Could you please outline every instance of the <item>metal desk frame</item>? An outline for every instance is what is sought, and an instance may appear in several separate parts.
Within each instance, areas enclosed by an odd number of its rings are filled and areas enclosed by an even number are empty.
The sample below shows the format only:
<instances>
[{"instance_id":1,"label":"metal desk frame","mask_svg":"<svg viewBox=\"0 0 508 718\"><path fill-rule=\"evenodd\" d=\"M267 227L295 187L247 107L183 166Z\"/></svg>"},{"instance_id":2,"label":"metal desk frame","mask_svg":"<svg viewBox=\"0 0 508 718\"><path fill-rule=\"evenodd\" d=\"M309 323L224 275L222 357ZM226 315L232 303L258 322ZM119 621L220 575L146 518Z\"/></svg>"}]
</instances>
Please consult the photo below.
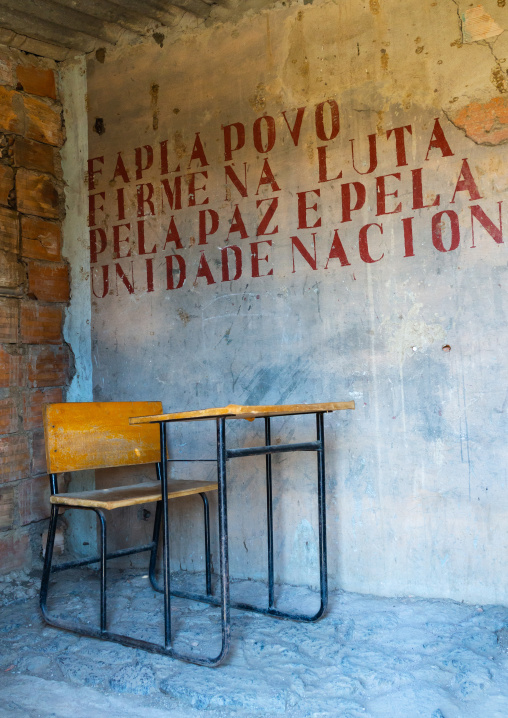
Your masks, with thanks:
<instances>
[{"instance_id":1,"label":"metal desk frame","mask_svg":"<svg viewBox=\"0 0 508 718\"><path fill-rule=\"evenodd\" d=\"M354 402L305 405L244 407L233 405L218 409L130 418L130 423L159 423L161 454L160 470L161 480L163 543L163 589L157 585L153 575L151 577L154 588L164 593L164 612L165 634L164 647L150 642L145 649L199 665L217 666L224 660L229 650L231 633L230 620L230 607L251 611L283 619L308 622L317 621L325 612L328 598L326 529L324 413L340 409L354 409ZM174 590L170 587L170 537L167 494L168 476L166 457L167 453L167 423L178 421L209 420L216 420L217 430L217 451L220 576L221 589L219 597ZM317 478L319 542L320 608L312 615L284 612L275 608L274 583L272 475L271 454L314 450L317 455ZM229 459L256 455L265 455L267 506L268 587L268 606L264 608L241 602L230 603L227 515L227 487L226 464ZM212 658L177 652L172 647L171 616L171 596L189 599L221 606L221 621L222 641L220 653ZM271 444L271 417L291 415L316 414L316 440L302 443ZM265 445L255 447L228 449L226 441L226 419L248 419L263 418L265 427Z\"/></svg>"}]
</instances>

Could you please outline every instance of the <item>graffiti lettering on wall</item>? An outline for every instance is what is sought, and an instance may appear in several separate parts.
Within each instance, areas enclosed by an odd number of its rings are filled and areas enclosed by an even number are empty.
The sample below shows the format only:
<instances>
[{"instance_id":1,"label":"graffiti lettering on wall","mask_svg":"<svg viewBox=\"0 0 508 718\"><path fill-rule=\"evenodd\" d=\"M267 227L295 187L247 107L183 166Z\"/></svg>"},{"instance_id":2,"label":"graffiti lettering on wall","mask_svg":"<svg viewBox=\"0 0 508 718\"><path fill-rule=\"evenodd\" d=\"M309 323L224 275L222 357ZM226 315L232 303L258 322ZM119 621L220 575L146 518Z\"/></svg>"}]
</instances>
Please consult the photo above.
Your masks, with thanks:
<instances>
[{"instance_id":1,"label":"graffiti lettering on wall","mask_svg":"<svg viewBox=\"0 0 508 718\"><path fill-rule=\"evenodd\" d=\"M486 201L468 158L453 151L442 120L436 117L426 130L409 124L367 134L365 138L342 140L339 107L335 100L326 100L310 110L306 107L256 119L250 128L240 121L220 127L221 162L212 166L200 131L194 133L189 153L181 133L176 134L171 148L168 140L136 147L130 152L118 151L114 157L96 156L88 161L90 252L94 296L101 299L110 294L180 290L187 283L206 286L243 279L277 276L277 272L328 271L361 263L374 264L390 257L382 236L390 233L400 239L390 250L405 258L415 257L415 221L436 252L447 253L457 249L465 232L475 248L475 230L480 230L498 244L503 243L502 202ZM299 186L298 169L303 162L302 133L305 120L310 120L315 143L310 171L300 172L308 187ZM275 247L286 248L286 263L281 262ZM446 165L447 179L442 187L438 181ZM467 210L467 227L459 213L459 207Z\"/></svg>"}]
</instances>

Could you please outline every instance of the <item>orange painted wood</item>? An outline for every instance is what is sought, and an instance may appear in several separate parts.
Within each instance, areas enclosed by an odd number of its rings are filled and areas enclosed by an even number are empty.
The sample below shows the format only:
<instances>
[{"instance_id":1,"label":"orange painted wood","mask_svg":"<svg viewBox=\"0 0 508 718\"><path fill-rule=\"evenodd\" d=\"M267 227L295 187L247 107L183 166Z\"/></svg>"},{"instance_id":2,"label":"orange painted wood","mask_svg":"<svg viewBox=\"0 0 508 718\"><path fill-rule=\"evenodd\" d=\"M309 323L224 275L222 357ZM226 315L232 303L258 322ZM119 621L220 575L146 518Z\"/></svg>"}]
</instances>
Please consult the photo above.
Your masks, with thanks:
<instances>
[{"instance_id":1,"label":"orange painted wood","mask_svg":"<svg viewBox=\"0 0 508 718\"><path fill-rule=\"evenodd\" d=\"M46 405L43 412L47 465L48 473L152 463L160 461L160 452L159 429L156 425L146 426L129 426L129 417L139 414L162 412L162 402L84 402L82 403L63 403Z\"/></svg>"},{"instance_id":2,"label":"orange painted wood","mask_svg":"<svg viewBox=\"0 0 508 718\"><path fill-rule=\"evenodd\" d=\"M348 402L334 402L311 404L253 406L229 405L225 407L169 414L165 414L141 416L135 416L129 419L129 423L134 425L165 421L184 421L213 419L222 417L251 420L261 417L270 417L294 414L304 414L320 412L332 412L338 410L355 409L355 404L353 400Z\"/></svg>"},{"instance_id":3,"label":"orange painted wood","mask_svg":"<svg viewBox=\"0 0 508 718\"><path fill-rule=\"evenodd\" d=\"M161 499L161 484L157 481L147 482L130 486L114 487L106 489L55 495L50 498L51 503L60 505L102 508L108 510L139 504L156 502ZM171 499L203 492L216 491L218 487L217 482L203 482L191 480L168 481L168 498Z\"/></svg>"}]
</instances>

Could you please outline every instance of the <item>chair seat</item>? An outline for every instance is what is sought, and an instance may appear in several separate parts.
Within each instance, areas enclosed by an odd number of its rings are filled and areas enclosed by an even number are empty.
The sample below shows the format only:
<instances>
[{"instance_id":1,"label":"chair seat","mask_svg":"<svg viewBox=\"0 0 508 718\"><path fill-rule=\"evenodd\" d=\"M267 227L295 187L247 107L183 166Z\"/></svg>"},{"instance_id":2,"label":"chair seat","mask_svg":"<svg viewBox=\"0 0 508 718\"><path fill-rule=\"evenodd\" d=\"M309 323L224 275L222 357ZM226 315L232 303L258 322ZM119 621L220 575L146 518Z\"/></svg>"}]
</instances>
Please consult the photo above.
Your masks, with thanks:
<instances>
[{"instance_id":1,"label":"chair seat","mask_svg":"<svg viewBox=\"0 0 508 718\"><path fill-rule=\"evenodd\" d=\"M144 503L155 502L161 499L161 485L159 481L153 481L127 486L122 486L105 489L52 495L49 502L58 505L110 509L114 509ZM174 480L168 482L168 498L170 499L198 493L217 490L218 486L217 482L205 482L190 480Z\"/></svg>"}]
</instances>

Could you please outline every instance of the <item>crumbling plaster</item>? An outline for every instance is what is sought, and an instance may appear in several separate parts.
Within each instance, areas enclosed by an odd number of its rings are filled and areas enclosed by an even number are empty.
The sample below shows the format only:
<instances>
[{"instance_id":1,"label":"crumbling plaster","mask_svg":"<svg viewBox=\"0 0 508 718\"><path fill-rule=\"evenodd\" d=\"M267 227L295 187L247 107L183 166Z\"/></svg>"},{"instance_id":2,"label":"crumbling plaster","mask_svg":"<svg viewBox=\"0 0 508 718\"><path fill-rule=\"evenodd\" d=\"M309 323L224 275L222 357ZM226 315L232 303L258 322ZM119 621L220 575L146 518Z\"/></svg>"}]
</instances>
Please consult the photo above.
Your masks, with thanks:
<instances>
[{"instance_id":1,"label":"crumbling plaster","mask_svg":"<svg viewBox=\"0 0 508 718\"><path fill-rule=\"evenodd\" d=\"M69 264L71 275L71 296L64 323L64 339L73 349L75 372L66 394L66 401L93 401L92 380L90 275L87 223L88 217L88 207L85 178L83 172L88 153L88 134L86 106L87 79L85 57L80 57L60 63L60 81L66 130L66 141L62 150L62 167L65 180L65 216L62 229L63 243L62 251ZM67 513L66 548L76 555L91 555L97 552L97 542L95 536L96 521L93 512L81 511L71 511ZM93 470L74 474L69 490L77 491L93 488L95 479Z\"/></svg>"}]
</instances>

